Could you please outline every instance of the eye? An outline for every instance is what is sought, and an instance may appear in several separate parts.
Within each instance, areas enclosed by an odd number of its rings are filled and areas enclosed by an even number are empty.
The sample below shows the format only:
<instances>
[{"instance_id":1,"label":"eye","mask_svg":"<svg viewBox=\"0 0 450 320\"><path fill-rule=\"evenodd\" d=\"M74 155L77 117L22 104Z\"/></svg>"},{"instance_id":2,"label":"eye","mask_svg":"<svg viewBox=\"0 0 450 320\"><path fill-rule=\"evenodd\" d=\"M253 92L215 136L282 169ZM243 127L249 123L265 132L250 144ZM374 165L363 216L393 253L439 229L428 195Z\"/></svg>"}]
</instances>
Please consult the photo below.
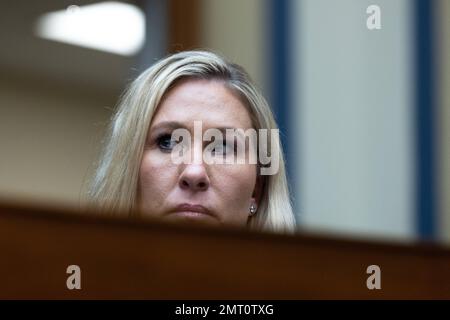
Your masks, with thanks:
<instances>
[{"instance_id":1,"label":"eye","mask_svg":"<svg viewBox=\"0 0 450 320\"><path fill-rule=\"evenodd\" d=\"M218 155L223 155L227 154L231 152L234 152L234 148L231 146L227 145L227 143L224 139L221 144L218 142L211 151L213 154Z\"/></svg>"},{"instance_id":2,"label":"eye","mask_svg":"<svg viewBox=\"0 0 450 320\"><path fill-rule=\"evenodd\" d=\"M172 140L171 134L161 134L156 140L158 147L162 150L167 151L171 151L177 143L178 142L173 139Z\"/></svg>"}]
</instances>

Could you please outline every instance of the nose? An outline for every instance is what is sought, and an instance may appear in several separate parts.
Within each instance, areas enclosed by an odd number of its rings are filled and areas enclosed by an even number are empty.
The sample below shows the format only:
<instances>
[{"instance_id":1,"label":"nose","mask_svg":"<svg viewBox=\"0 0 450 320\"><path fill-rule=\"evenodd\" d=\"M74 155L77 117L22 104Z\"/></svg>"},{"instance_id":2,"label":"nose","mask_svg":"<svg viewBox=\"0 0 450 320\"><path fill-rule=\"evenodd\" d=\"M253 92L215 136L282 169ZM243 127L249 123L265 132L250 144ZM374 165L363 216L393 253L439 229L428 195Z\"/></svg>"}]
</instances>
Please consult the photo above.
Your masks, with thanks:
<instances>
[{"instance_id":1,"label":"nose","mask_svg":"<svg viewBox=\"0 0 450 320\"><path fill-rule=\"evenodd\" d=\"M193 191L204 191L208 189L210 184L209 179L207 173L203 164L188 164L184 169L180 177L179 181L179 185L181 189L187 190L189 189Z\"/></svg>"}]
</instances>

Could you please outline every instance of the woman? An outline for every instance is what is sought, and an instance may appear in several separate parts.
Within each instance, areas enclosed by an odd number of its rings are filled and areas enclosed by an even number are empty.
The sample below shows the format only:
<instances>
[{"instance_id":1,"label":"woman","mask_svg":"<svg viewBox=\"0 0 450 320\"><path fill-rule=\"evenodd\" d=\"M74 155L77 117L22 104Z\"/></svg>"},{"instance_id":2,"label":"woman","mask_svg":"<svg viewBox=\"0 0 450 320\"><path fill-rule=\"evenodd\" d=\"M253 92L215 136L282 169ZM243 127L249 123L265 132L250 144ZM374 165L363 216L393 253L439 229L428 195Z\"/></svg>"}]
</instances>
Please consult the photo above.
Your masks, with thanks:
<instances>
[{"instance_id":1,"label":"woman","mask_svg":"<svg viewBox=\"0 0 450 320\"><path fill-rule=\"evenodd\" d=\"M282 150L278 135L266 135L267 143L278 160L277 171L270 174L261 174L261 170L265 165L258 159L257 163L233 163L205 162L204 131L220 128L251 130L273 129L277 127L268 104L252 83L242 67L227 62L221 57L213 53L204 51L188 51L174 54L160 61L145 71L131 84L122 97L110 127L108 137L88 194L95 205L108 212L136 213L158 217L168 220L201 221L222 225L247 226L252 229L282 232L290 232L295 230L295 219L292 211L286 177ZM237 151L226 144L215 144L207 150L216 159ZM195 160L176 162L174 156L176 148L182 146L180 156L190 155ZM192 145L190 137L176 138L173 132L179 129L194 136ZM261 148L260 139L256 148L252 145L245 147L245 155ZM235 140L231 145L239 144Z\"/></svg>"}]
</instances>

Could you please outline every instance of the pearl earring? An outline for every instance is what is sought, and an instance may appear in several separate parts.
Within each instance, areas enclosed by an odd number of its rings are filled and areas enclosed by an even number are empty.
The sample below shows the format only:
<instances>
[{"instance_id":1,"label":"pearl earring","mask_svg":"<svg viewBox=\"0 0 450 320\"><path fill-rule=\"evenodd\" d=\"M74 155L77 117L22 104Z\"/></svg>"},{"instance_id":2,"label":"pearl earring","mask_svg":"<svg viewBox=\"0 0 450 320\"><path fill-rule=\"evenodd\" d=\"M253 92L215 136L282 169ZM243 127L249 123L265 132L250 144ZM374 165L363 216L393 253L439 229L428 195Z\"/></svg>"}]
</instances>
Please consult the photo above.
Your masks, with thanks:
<instances>
[{"instance_id":1,"label":"pearl earring","mask_svg":"<svg viewBox=\"0 0 450 320\"><path fill-rule=\"evenodd\" d=\"M255 214L257 210L255 203L254 205L253 203L250 207L250 213L249 215L251 216Z\"/></svg>"}]
</instances>

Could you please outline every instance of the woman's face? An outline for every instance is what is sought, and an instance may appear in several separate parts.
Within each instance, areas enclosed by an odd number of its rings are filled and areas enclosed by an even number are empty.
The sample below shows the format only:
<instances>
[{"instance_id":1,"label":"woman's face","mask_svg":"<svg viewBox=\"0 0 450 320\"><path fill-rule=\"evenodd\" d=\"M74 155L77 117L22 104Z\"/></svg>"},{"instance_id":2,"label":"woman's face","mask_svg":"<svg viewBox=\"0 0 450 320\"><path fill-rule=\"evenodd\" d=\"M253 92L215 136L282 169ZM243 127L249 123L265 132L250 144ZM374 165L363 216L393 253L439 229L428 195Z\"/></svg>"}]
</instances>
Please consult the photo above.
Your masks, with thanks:
<instances>
[{"instance_id":1,"label":"woman's face","mask_svg":"<svg viewBox=\"0 0 450 320\"><path fill-rule=\"evenodd\" d=\"M150 125L139 174L138 197L139 209L148 214L170 220L196 221L239 226L245 226L249 216L249 206L258 201L257 175L256 164L249 164L247 160L244 164L209 164L201 160L206 147L211 141L203 141L203 133L209 128L233 128L246 130L253 127L247 110L239 98L220 81L193 79L187 79L180 82L165 95ZM185 152L190 154L192 161L176 164L171 155L177 141L171 140L172 131L179 128L188 129L192 140L190 148ZM198 126L201 120L201 135L194 133L194 120ZM215 156L220 156L221 152L219 148L214 151ZM227 148L221 151L229 152Z\"/></svg>"}]
</instances>

